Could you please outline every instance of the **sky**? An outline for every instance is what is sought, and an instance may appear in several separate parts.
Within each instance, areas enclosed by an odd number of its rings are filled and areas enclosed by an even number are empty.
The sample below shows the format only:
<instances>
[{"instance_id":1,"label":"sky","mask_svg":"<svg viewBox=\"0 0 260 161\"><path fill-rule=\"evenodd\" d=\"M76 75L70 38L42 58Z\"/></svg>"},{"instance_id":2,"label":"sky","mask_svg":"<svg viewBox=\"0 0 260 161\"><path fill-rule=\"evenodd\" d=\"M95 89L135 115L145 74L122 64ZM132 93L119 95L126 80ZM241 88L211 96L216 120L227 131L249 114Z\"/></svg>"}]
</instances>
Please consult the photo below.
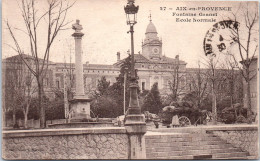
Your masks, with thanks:
<instances>
[{"instance_id":1,"label":"sky","mask_svg":"<svg viewBox=\"0 0 260 161\"><path fill-rule=\"evenodd\" d=\"M146 28L149 23L149 15L151 12L152 20L157 30L158 35L162 40L162 54L168 57L174 58L178 54L181 60L187 61L187 67L197 67L198 60L205 57L203 46L203 40L207 32L216 22L176 22L176 18L194 18L185 16L173 16L173 12L178 13L203 13L212 14L217 13L217 16L196 16L195 18L215 18L217 22L230 17L231 13L235 13L239 10L240 2L216 2L204 1L206 2L195 1L185 2L181 1L159 0L136 0L135 5L139 5L139 10L137 14L137 23L134 27L134 35L135 53L141 52L141 43L145 36L145 32ZM116 53L120 51L122 59L127 56L126 52L130 47L130 34L126 34L129 28L126 23L126 19L124 11L124 7L128 1L124 0L77 0L73 7L69 11L67 15L67 21L73 21L68 25L69 29L74 22L79 19L83 28L82 32L85 34L82 39L83 63L88 62L92 64L112 64L116 62ZM11 48L13 42L6 28L5 23L6 20L14 27L24 29L24 25L20 11L16 0L3 0L3 16L2 21L3 39L2 59L11 56L18 54ZM72 57L71 62L74 62L74 40L72 36L73 30L68 29L60 32L56 38L51 50L50 60L56 62L70 62L70 52ZM231 7L231 11L183 11L177 10L177 7L197 8L198 7ZM29 48L26 36L21 32L15 29L15 34L24 51L27 52ZM43 21L42 25L39 29L39 45L42 50L45 45L46 37L46 29ZM46 1L42 0L36 3L40 15L46 8ZM161 7L167 7L164 11Z\"/></svg>"}]
</instances>

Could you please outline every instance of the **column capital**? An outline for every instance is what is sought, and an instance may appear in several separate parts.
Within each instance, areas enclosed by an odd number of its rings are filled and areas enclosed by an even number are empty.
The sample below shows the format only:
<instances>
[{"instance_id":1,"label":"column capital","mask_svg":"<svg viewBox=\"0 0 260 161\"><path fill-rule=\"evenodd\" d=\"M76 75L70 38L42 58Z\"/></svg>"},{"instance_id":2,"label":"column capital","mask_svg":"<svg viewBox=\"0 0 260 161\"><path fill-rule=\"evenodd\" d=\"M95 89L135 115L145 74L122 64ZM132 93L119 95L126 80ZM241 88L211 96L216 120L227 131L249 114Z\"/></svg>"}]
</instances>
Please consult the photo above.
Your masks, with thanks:
<instances>
[{"instance_id":1,"label":"column capital","mask_svg":"<svg viewBox=\"0 0 260 161\"><path fill-rule=\"evenodd\" d=\"M84 35L84 33L80 32L76 32L71 35L76 39L81 39Z\"/></svg>"}]
</instances>

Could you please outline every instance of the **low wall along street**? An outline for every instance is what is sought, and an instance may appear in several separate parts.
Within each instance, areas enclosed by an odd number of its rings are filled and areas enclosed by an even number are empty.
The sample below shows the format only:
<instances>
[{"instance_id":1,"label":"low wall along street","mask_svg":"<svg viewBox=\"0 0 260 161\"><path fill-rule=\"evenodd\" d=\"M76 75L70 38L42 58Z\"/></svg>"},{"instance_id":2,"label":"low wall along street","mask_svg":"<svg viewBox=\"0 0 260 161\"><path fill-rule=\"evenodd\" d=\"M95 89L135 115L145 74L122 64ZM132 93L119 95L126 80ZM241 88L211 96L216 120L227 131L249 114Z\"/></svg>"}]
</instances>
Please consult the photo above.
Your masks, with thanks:
<instances>
[{"instance_id":1,"label":"low wall along street","mask_svg":"<svg viewBox=\"0 0 260 161\"><path fill-rule=\"evenodd\" d=\"M77 128L71 129L45 129L41 130L17 131L4 131L3 134L2 154L4 159L12 160L13 159L128 159L129 155L129 143L128 136L125 129L120 127L114 128L106 128L102 127L104 128L88 129Z\"/></svg>"},{"instance_id":2,"label":"low wall along street","mask_svg":"<svg viewBox=\"0 0 260 161\"><path fill-rule=\"evenodd\" d=\"M165 149L169 149L168 144L172 146L169 155L174 155L174 149L179 152L172 158L177 157L183 158L194 155L191 151L186 151L186 156L184 154L179 154L180 150L187 148L183 141L188 138L187 145L195 145L198 151L211 151L210 147L212 146L212 148L216 146L225 147L224 144L229 143L229 146L235 147L243 150L236 153L231 151L224 155L235 155L249 153L249 158L254 159L258 158L258 149L259 144L258 135L258 125L228 125L220 126L216 126L211 126L193 127L195 126L176 128L166 128L149 130L155 136L143 135L146 133L131 133L131 128L130 130L125 127L110 127L88 128L77 128L55 129L23 130L3 131L2 157L9 160L16 159L145 159L151 152L151 147L154 151L159 145L166 144L165 147L161 146L162 150L166 153ZM205 139L205 135L214 135L226 143L219 143L222 145L215 145L214 140ZM179 135L177 139L174 143L170 142L175 135ZM160 155L162 151L155 151L156 155ZM161 138L153 139L154 136ZM224 154L213 154L215 156ZM197 142L201 140L201 144ZM139 152L143 150L143 154ZM150 150L146 151L147 147ZM167 158L167 155L162 154ZM190 141L193 140L193 144Z\"/></svg>"},{"instance_id":3,"label":"low wall along street","mask_svg":"<svg viewBox=\"0 0 260 161\"><path fill-rule=\"evenodd\" d=\"M221 129L216 129L213 131L212 129L212 133L217 136L231 144L235 147L241 148L243 150L249 152L250 155L255 157L258 158L258 148L259 144L258 135L258 131L257 127L253 128L253 127L249 128L239 128Z\"/></svg>"}]
</instances>

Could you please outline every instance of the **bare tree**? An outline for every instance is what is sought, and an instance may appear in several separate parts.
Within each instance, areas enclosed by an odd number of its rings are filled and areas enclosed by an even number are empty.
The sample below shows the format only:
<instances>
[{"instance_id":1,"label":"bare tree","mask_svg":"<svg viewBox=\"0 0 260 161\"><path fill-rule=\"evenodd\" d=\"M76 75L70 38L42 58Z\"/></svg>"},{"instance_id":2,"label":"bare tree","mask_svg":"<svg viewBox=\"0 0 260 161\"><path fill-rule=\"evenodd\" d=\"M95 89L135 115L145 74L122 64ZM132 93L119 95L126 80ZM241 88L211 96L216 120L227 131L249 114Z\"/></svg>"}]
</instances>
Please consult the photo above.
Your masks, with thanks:
<instances>
[{"instance_id":1,"label":"bare tree","mask_svg":"<svg viewBox=\"0 0 260 161\"><path fill-rule=\"evenodd\" d=\"M17 123L16 118L16 111L20 109L22 110L24 117L24 127L27 128L27 124L29 108L31 104L32 99L37 89L34 82L33 83L34 78L32 74L28 69L22 62L20 57L12 57L14 58L10 58L4 62L5 68L6 69L4 74L6 75L6 79L3 81L6 81L5 85L6 95L5 99L7 100L10 107L11 107L13 114L13 124L15 127Z\"/></svg>"},{"instance_id":2,"label":"bare tree","mask_svg":"<svg viewBox=\"0 0 260 161\"><path fill-rule=\"evenodd\" d=\"M5 78L3 81L5 82L4 85L5 83L4 91L5 89L4 99L6 103L5 104L5 110L3 111L9 112L7 111L12 111L12 117L13 127L15 127L17 123L16 116L16 112L18 108L17 105L17 100L16 96L19 95L15 93L19 90L17 90L21 83L20 82L21 78L20 80L19 74L21 73L22 67L22 63L18 61L16 60L18 59L13 59L9 60L4 60L3 62L4 70L3 74Z\"/></svg>"},{"instance_id":3,"label":"bare tree","mask_svg":"<svg viewBox=\"0 0 260 161\"><path fill-rule=\"evenodd\" d=\"M239 52L234 52L230 51L229 50L228 55L232 56L235 65L240 71L246 83L246 102L245 106L246 106L248 110L247 113L247 118L251 118L252 113L251 100L251 95L250 82L257 74L257 69L252 69L250 68L254 60L256 55L258 52L258 38L259 32L258 23L259 19L258 10L258 4L257 2L255 3L251 3L241 4L239 12L235 14L233 14L233 17L229 19L240 23L240 27L234 28L232 28L231 37L236 43L236 45L234 45L238 51ZM249 119L249 122L253 121ZM251 5L249 4L253 4L253 6ZM238 53L238 55L235 54Z\"/></svg>"},{"instance_id":4,"label":"bare tree","mask_svg":"<svg viewBox=\"0 0 260 161\"><path fill-rule=\"evenodd\" d=\"M72 53L72 49L71 44L67 42L67 44L69 52L69 63L66 62L66 54L64 54L64 58L63 69L62 68L63 74L63 88L62 90L60 84L57 83L56 85L52 87L52 92L55 93L57 98L61 98L62 96L62 99L55 100L54 106L51 107L56 108L59 106L64 105L64 117L68 123L69 115L69 100L73 98L74 93L73 88L75 84L75 76L73 73L75 66L74 68L72 62L71 64L72 59L71 55Z\"/></svg>"},{"instance_id":5,"label":"bare tree","mask_svg":"<svg viewBox=\"0 0 260 161\"><path fill-rule=\"evenodd\" d=\"M27 123L28 119L29 108L31 105L32 99L37 89L33 82L34 78L28 70L27 71L26 78L23 83L24 84L20 90L19 95L17 96L19 103L24 115L24 127L26 128L28 127Z\"/></svg>"},{"instance_id":6,"label":"bare tree","mask_svg":"<svg viewBox=\"0 0 260 161\"><path fill-rule=\"evenodd\" d=\"M170 89L171 93L170 96L172 101L177 101L179 96L180 96L183 91L184 91L185 87L180 84L184 77L184 74L180 72L179 56L177 54L176 59L176 64L174 64L174 69L172 73L171 71L172 79L168 81L168 85Z\"/></svg>"},{"instance_id":7,"label":"bare tree","mask_svg":"<svg viewBox=\"0 0 260 161\"><path fill-rule=\"evenodd\" d=\"M70 53L70 62L68 67L65 61L64 65L65 63L64 68L64 104L65 118L67 122L69 118L69 110L70 112L69 105L69 99L71 99L72 98L74 94L72 90L74 83L75 85L75 81L74 77L75 79L73 72L71 60L71 45L69 45ZM66 81L68 80L68 82ZM68 76L68 79L67 78Z\"/></svg>"},{"instance_id":8,"label":"bare tree","mask_svg":"<svg viewBox=\"0 0 260 161\"><path fill-rule=\"evenodd\" d=\"M242 81L241 77L240 72L237 67L235 62L234 64L234 62L232 57L228 55L228 56L225 57L225 61L223 63L223 68L226 69L224 74L223 75L227 81L226 83L228 84L228 94L230 98L230 103L232 108L234 106L232 105L239 102L240 104L241 102L241 96L238 96L242 94L236 92L242 92L238 90L240 90L242 85Z\"/></svg>"},{"instance_id":9,"label":"bare tree","mask_svg":"<svg viewBox=\"0 0 260 161\"><path fill-rule=\"evenodd\" d=\"M34 62L31 66L22 56L23 63L24 62L30 71L35 77L37 82L38 88L38 93L40 112L40 128L46 128L45 113L45 109L43 106L43 97L44 95L43 80L46 75L48 68L49 63L49 59L51 47L56 37L60 31L65 30L67 25L70 23L66 21L66 16L69 8L71 8L75 2L71 3L61 0L46 0L48 9L41 14L40 10L36 7L36 0L23 0L17 5L19 5L24 24L27 30L17 29L24 32L29 40L29 44L23 44L30 47L30 51L27 52L32 58ZM22 43L19 42L14 32L17 28L12 28L7 19L6 23L9 32L14 42L15 46L11 47L20 55L24 54ZM39 26L44 27L47 32L46 37L47 37L47 41L43 50L44 51L40 51L39 46L41 40L44 40L43 37L39 37L40 31L44 31L43 29L39 30ZM45 23L47 24L45 27ZM42 59L40 58L42 55Z\"/></svg>"},{"instance_id":10,"label":"bare tree","mask_svg":"<svg viewBox=\"0 0 260 161\"><path fill-rule=\"evenodd\" d=\"M219 62L219 58L214 55L211 55L206 58L208 59L203 59L206 61L202 63L207 67L207 69L206 76L209 81L211 86L212 104L212 108L213 124L216 124L217 122L217 94L218 90L217 90L220 85L220 84L222 80L221 74L219 68L220 63Z\"/></svg>"},{"instance_id":11,"label":"bare tree","mask_svg":"<svg viewBox=\"0 0 260 161\"><path fill-rule=\"evenodd\" d=\"M201 108L202 101L206 94L207 94L208 78L206 75L206 73L201 71L200 64L200 62L198 62L198 66L199 66L198 70L193 74L190 74L191 82L190 81L192 90L190 91L194 92L195 96L196 106L197 108Z\"/></svg>"}]
</instances>

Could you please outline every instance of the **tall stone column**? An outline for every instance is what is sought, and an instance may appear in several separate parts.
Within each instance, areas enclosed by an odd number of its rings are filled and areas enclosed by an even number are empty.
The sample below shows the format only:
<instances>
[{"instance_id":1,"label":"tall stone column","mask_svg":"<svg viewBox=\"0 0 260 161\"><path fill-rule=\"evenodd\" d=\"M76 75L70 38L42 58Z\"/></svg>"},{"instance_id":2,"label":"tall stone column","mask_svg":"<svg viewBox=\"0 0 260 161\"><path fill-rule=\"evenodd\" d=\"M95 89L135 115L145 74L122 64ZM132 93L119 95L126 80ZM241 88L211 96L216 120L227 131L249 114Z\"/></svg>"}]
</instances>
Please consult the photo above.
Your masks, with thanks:
<instances>
[{"instance_id":1,"label":"tall stone column","mask_svg":"<svg viewBox=\"0 0 260 161\"><path fill-rule=\"evenodd\" d=\"M80 32L75 32L72 36L74 37L75 41L75 63L76 79L76 97L84 96L85 94L84 90L83 73L82 55L82 44L81 46L82 37L84 34Z\"/></svg>"},{"instance_id":2,"label":"tall stone column","mask_svg":"<svg viewBox=\"0 0 260 161\"><path fill-rule=\"evenodd\" d=\"M78 23L81 21L77 20L76 19L76 23L72 25L72 29L76 30L75 31L72 35L74 37L75 41L75 62L76 88L76 92L74 97L73 100L70 101L71 105L70 114L70 119L76 121L74 120L79 121L86 118L90 118L90 101L91 101L85 93L84 88L83 72L82 55L82 43L81 43L84 33L81 32L83 26Z\"/></svg>"}]
</instances>

